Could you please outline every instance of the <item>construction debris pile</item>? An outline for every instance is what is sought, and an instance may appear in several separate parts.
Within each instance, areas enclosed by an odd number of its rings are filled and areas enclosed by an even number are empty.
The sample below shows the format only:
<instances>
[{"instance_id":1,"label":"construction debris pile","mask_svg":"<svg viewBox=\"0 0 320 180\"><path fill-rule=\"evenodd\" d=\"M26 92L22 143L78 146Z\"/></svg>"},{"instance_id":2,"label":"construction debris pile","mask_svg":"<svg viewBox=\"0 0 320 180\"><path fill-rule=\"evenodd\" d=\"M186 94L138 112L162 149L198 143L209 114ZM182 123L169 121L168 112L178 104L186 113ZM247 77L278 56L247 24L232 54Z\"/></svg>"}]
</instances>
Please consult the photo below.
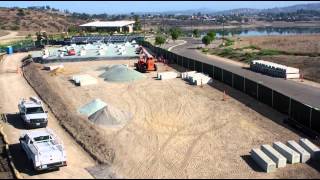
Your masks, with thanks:
<instances>
[{"instance_id":1,"label":"construction debris pile","mask_svg":"<svg viewBox=\"0 0 320 180\"><path fill-rule=\"evenodd\" d=\"M91 122L96 125L111 127L112 126L118 126L123 124L132 119L132 114L125 112L114 107L106 103L99 99L95 99L82 107L78 110L81 114L86 115L90 121Z\"/></svg>"},{"instance_id":2,"label":"construction debris pile","mask_svg":"<svg viewBox=\"0 0 320 180\"><path fill-rule=\"evenodd\" d=\"M145 78L146 76L141 73L129 68L125 65L114 65L106 67L105 72L98 77L104 78L105 81L122 82L128 82Z\"/></svg>"}]
</instances>

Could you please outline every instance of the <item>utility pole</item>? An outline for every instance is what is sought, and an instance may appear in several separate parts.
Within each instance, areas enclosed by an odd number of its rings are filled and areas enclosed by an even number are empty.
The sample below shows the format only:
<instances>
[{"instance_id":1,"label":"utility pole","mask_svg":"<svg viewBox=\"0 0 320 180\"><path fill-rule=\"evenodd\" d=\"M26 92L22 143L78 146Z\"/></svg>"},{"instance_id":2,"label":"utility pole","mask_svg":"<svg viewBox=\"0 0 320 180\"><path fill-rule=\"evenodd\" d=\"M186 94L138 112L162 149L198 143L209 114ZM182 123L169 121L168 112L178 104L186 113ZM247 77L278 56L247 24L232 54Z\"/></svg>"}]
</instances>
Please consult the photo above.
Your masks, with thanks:
<instances>
[{"instance_id":1,"label":"utility pole","mask_svg":"<svg viewBox=\"0 0 320 180\"><path fill-rule=\"evenodd\" d=\"M224 42L224 17L222 17L222 23L223 27L222 38L222 45Z\"/></svg>"}]
</instances>

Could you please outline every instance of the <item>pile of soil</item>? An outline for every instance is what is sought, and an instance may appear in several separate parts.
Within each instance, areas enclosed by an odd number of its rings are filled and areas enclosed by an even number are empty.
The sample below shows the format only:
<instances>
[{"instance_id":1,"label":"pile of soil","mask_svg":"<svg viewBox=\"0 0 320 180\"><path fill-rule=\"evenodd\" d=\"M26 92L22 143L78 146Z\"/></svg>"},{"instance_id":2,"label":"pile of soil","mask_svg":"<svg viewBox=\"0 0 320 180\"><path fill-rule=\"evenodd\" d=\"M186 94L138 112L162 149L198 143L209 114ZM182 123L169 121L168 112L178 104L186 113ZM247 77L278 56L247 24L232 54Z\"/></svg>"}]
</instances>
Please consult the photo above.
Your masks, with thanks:
<instances>
[{"instance_id":1,"label":"pile of soil","mask_svg":"<svg viewBox=\"0 0 320 180\"><path fill-rule=\"evenodd\" d=\"M91 121L91 122L97 125L108 126L115 126L123 124L129 120L132 119L132 115L126 112L120 110L109 105L108 105L103 108L99 110L87 118Z\"/></svg>"},{"instance_id":2,"label":"pile of soil","mask_svg":"<svg viewBox=\"0 0 320 180\"><path fill-rule=\"evenodd\" d=\"M104 78L105 81L124 82L128 82L145 78L145 75L137 71L130 69L124 65L113 65L106 68L104 73L99 76L103 78Z\"/></svg>"}]
</instances>

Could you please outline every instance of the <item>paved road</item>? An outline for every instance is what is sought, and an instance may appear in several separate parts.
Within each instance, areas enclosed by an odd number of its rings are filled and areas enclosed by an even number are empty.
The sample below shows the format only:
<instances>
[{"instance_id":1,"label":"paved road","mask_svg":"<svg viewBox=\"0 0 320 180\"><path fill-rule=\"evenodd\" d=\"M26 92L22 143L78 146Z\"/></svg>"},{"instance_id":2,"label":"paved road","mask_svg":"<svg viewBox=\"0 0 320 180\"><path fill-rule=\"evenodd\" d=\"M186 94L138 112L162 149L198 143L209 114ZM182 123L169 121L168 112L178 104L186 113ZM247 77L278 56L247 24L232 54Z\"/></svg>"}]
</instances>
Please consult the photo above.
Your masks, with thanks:
<instances>
[{"instance_id":1,"label":"paved road","mask_svg":"<svg viewBox=\"0 0 320 180\"><path fill-rule=\"evenodd\" d=\"M194 48L201 44L201 41L190 38L184 38L188 43L176 47L172 49L172 52L176 53L182 56L201 61L233 72L237 74L258 82L277 91L292 98L310 106L320 108L320 88L309 85L299 82L290 80L286 80L281 78L275 78L258 73L256 73L246 69L243 69L243 64L224 58L214 56L210 56L203 54Z\"/></svg>"},{"instance_id":2,"label":"paved road","mask_svg":"<svg viewBox=\"0 0 320 180\"><path fill-rule=\"evenodd\" d=\"M20 98L27 98L31 96L37 96L34 90L31 88L22 75L16 73L17 68L20 64L21 59L28 54L16 53L5 58L0 64L0 113L6 114L8 123L5 124L4 131L7 135L9 143L9 147L12 154L14 163L18 170L24 178L40 179L54 178L52 179L60 178L64 179L75 178L93 178L86 169L87 168L97 165L91 158L74 140L60 125L54 116L46 106L46 108L49 112L49 120L48 127L53 130L58 137L62 140L67 154L67 160L68 166L60 168L60 170L56 171L40 173L36 173L30 169L26 156L19 145L19 137L22 132L26 131L21 120L17 114L18 110L17 104Z\"/></svg>"}]
</instances>

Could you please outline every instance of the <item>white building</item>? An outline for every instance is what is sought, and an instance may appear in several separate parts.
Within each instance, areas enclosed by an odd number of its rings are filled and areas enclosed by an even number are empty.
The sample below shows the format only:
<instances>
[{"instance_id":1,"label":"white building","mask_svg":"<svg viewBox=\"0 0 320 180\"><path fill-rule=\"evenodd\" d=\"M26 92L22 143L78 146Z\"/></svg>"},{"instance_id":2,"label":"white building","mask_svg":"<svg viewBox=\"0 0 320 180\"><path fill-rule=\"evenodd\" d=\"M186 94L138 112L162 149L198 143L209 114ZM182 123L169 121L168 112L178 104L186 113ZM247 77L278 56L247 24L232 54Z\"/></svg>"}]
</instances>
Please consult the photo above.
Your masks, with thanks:
<instances>
[{"instance_id":1,"label":"white building","mask_svg":"<svg viewBox=\"0 0 320 180\"><path fill-rule=\"evenodd\" d=\"M97 30L102 29L107 31L128 32L130 33L133 32L133 23L134 25L135 21L94 21L96 22L92 22L80 25L80 27L89 30Z\"/></svg>"}]
</instances>

